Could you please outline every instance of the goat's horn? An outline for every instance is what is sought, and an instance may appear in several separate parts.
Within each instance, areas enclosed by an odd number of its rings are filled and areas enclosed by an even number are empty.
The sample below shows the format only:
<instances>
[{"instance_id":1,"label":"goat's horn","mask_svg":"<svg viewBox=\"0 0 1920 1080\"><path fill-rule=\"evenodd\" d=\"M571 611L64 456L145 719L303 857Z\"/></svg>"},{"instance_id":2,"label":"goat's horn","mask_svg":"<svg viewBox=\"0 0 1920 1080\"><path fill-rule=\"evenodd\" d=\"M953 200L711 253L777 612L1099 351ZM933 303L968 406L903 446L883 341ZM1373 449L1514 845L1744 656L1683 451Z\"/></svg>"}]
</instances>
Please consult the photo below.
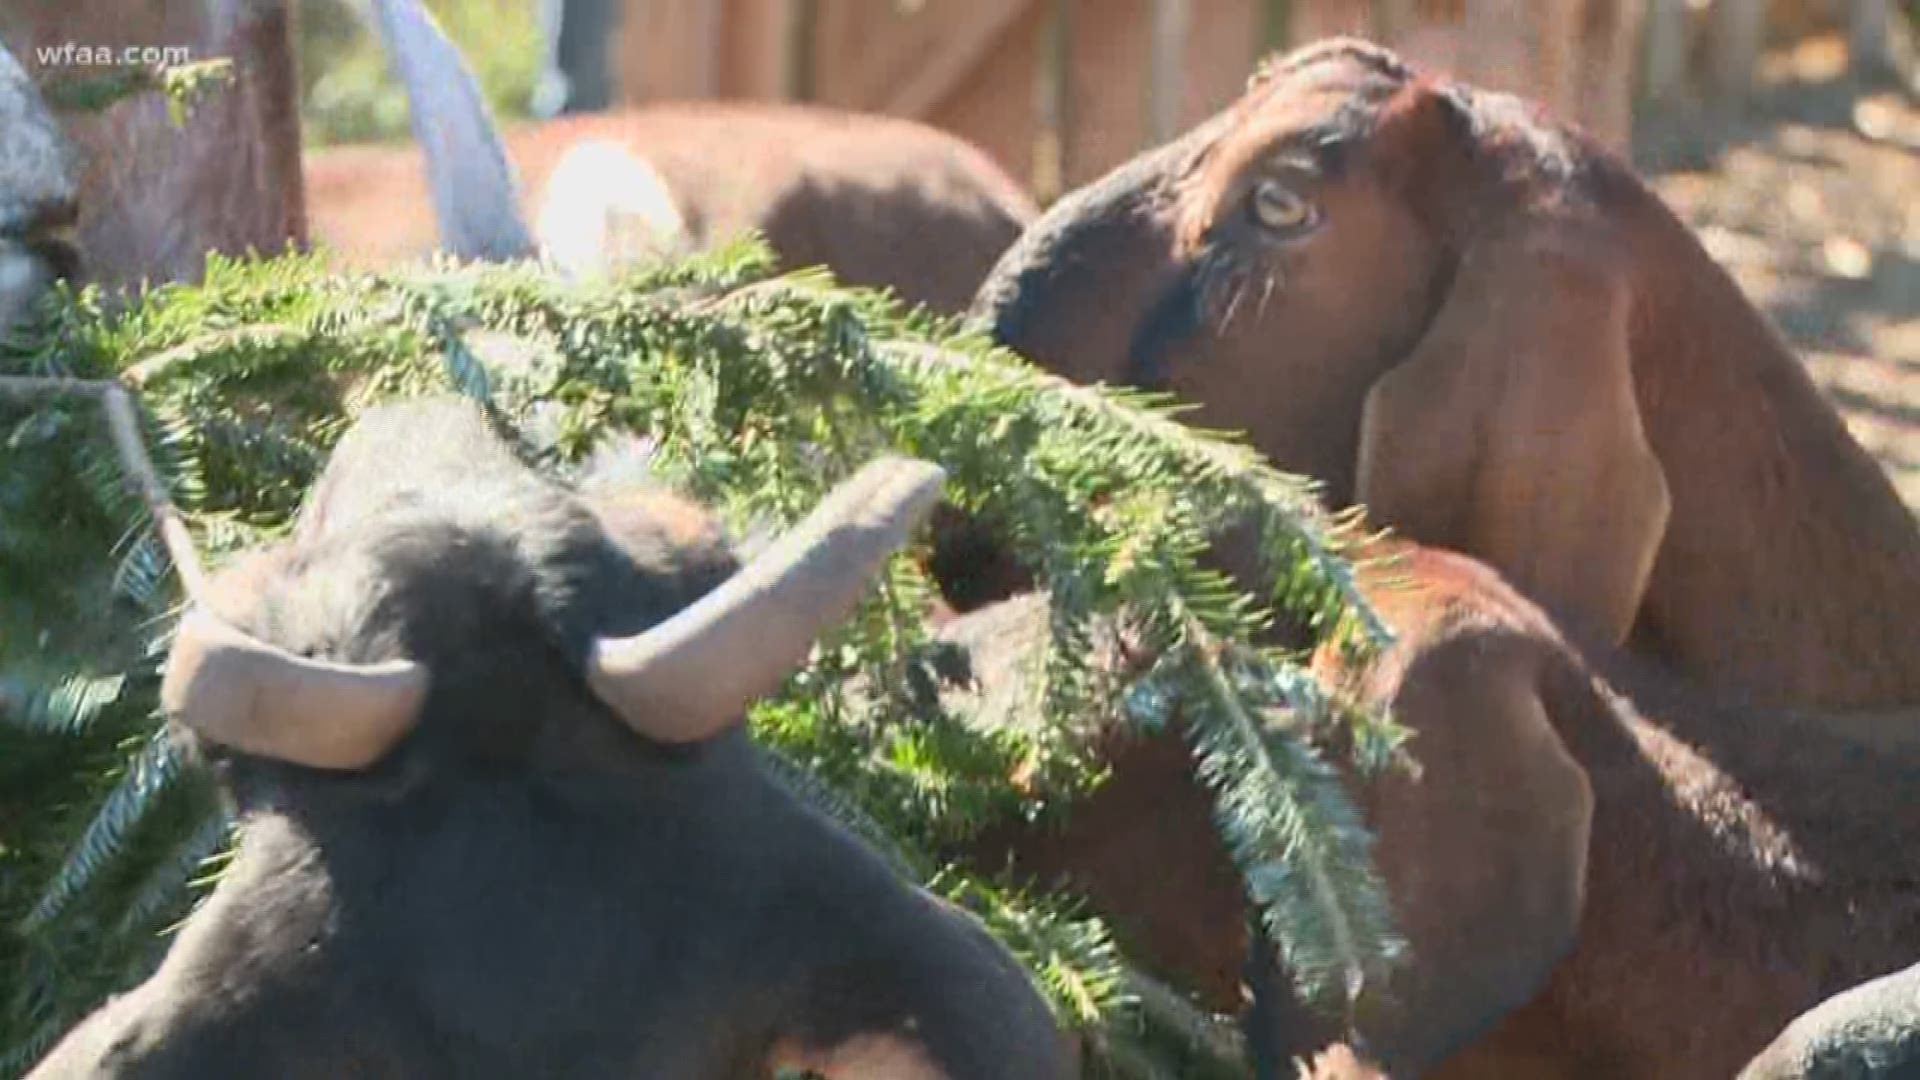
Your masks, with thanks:
<instances>
[{"instance_id":1,"label":"goat's horn","mask_svg":"<svg viewBox=\"0 0 1920 1080\"><path fill-rule=\"evenodd\" d=\"M354 770L368 766L386 754L413 726L428 689L428 670L422 665L404 660L368 665L350 665L302 658L248 635L197 607L182 619L167 665L160 698L165 712L207 739L246 753L321 769Z\"/></svg>"},{"instance_id":2,"label":"goat's horn","mask_svg":"<svg viewBox=\"0 0 1920 1080\"><path fill-rule=\"evenodd\" d=\"M678 743L698 741L720 732L754 700L772 691L803 661L817 636L849 615L873 575L936 501L945 473L930 463L900 458L884 458L871 463L837 488L799 525L711 593L663 623L632 637L598 640L588 663L588 681L594 692L634 730L655 740Z\"/></svg>"},{"instance_id":3,"label":"goat's horn","mask_svg":"<svg viewBox=\"0 0 1920 1080\"><path fill-rule=\"evenodd\" d=\"M531 257L536 249L520 211L513 172L479 86L461 56L417 0L374 0L374 17L397 74L408 95L413 131L422 148L444 250L458 258L495 261Z\"/></svg>"}]
</instances>

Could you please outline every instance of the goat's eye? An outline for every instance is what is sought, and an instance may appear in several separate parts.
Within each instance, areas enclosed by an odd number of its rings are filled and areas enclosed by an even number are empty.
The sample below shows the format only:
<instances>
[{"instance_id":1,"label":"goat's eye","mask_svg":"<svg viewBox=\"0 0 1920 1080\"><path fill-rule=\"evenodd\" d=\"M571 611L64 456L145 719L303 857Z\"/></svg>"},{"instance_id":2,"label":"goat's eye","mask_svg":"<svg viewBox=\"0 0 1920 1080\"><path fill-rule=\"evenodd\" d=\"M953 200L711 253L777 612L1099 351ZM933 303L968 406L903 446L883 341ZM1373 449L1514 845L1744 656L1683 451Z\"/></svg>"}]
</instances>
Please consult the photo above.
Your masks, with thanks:
<instances>
[{"instance_id":1,"label":"goat's eye","mask_svg":"<svg viewBox=\"0 0 1920 1080\"><path fill-rule=\"evenodd\" d=\"M1251 213L1258 224L1272 231L1291 234L1296 234L1315 225L1318 219L1318 210L1310 200L1279 180L1270 177L1261 179L1254 185L1251 195Z\"/></svg>"}]
</instances>

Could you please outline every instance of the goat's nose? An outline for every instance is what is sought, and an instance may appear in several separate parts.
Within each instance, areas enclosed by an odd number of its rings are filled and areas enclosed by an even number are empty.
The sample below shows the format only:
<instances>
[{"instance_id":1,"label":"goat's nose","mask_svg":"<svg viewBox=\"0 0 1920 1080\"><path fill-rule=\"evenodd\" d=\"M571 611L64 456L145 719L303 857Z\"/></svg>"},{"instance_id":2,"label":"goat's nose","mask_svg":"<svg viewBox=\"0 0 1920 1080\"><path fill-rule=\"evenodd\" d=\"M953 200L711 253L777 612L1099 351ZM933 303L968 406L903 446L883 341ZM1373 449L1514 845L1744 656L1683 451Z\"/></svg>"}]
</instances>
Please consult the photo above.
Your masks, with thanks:
<instances>
[{"instance_id":1,"label":"goat's nose","mask_svg":"<svg viewBox=\"0 0 1920 1080\"><path fill-rule=\"evenodd\" d=\"M0 240L10 240L41 261L53 278L68 279L76 277L80 268L79 252L72 236L78 217L78 202L65 196L38 202L16 210L9 220L0 219Z\"/></svg>"},{"instance_id":2,"label":"goat's nose","mask_svg":"<svg viewBox=\"0 0 1920 1080\"><path fill-rule=\"evenodd\" d=\"M22 235L28 239L67 230L76 224L79 216L79 204L76 198L69 196L43 202L30 213Z\"/></svg>"},{"instance_id":3,"label":"goat's nose","mask_svg":"<svg viewBox=\"0 0 1920 1080\"><path fill-rule=\"evenodd\" d=\"M73 195L64 192L50 197L0 204L0 237L30 243L38 237L59 232L73 225L78 218L78 202Z\"/></svg>"}]
</instances>

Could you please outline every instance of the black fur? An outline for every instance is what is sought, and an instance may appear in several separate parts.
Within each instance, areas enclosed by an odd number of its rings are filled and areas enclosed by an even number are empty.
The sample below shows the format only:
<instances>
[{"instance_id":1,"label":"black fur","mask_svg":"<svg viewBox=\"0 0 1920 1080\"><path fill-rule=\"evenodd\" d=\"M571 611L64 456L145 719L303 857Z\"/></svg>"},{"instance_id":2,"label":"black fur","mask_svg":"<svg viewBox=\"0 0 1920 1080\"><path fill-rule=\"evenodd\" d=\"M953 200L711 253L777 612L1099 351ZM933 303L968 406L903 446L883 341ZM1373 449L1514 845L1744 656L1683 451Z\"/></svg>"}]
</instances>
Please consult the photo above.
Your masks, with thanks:
<instances>
[{"instance_id":1,"label":"black fur","mask_svg":"<svg viewBox=\"0 0 1920 1080\"><path fill-rule=\"evenodd\" d=\"M55 1051L34 1077L726 1078L760 1076L775 1041L827 1046L862 1032L910 1037L952 1078L1064 1077L1063 1045L1029 979L970 917L895 878L882 860L776 782L740 729L693 747L654 746L623 727L583 686L579 666L593 635L634 632L661 620L720 582L734 566L715 529L618 505L647 493L613 489L589 500L545 481L520 464L469 404L437 399L370 413L343 442L287 544L250 568L224 614L258 636L304 654L357 662L407 656L430 666L433 688L417 731L369 773L333 776L218 750L246 830L237 861L150 981L101 1010Z\"/></svg>"}]
</instances>

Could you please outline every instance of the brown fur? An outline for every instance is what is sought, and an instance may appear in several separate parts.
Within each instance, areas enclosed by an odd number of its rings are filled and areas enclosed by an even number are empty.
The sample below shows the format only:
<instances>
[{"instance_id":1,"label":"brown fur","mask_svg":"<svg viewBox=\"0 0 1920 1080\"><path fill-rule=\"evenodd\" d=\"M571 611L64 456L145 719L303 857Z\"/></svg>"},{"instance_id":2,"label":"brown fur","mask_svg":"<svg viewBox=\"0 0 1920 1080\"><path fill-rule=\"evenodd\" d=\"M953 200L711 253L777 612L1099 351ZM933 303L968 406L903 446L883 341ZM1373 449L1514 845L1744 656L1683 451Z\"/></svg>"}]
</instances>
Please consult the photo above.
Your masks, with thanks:
<instances>
[{"instance_id":1,"label":"brown fur","mask_svg":"<svg viewBox=\"0 0 1920 1080\"><path fill-rule=\"evenodd\" d=\"M1392 983L1362 998L1358 1024L1369 1051L1396 1074L1454 1077L1694 1077L1731 1075L1794 1016L1833 992L1920 959L1920 874L1903 855L1920 845L1920 812L1910 794L1920 774L1920 737L1861 744L1807 716L1728 705L1679 686L1641 661L1611 653L1592 667L1541 612L1483 565L1457 555L1409 546L1388 569L1369 571L1362 585L1400 638L1374 668L1350 673L1330 654L1316 661L1324 675L1353 683L1412 729L1419 776L1389 775L1361 793L1380 843L1378 859L1415 959ZM1177 738L1133 744L1113 756L1114 779L1072 814L1062 833L1000 838L1025 873L1073 879L1150 964L1198 991L1216 1008L1234 1008L1245 940L1241 901ZM1301 1025L1283 1033L1289 1053L1304 1053L1336 1033Z\"/></svg>"},{"instance_id":2,"label":"brown fur","mask_svg":"<svg viewBox=\"0 0 1920 1080\"><path fill-rule=\"evenodd\" d=\"M175 734L217 766L223 793L245 824L236 857L149 978L83 1022L32 1074L35 1078L416 1077L769 1077L771 1053L832 1075L927 1080L1066 1080L1072 1062L1039 988L973 915L900 879L882 858L788 789L736 723L700 743L664 747L621 719L580 676L591 642L653 627L741 571L715 521L682 498L643 490L630 461L603 459L578 493L528 470L473 402L451 395L386 404L363 414L342 438L287 538L213 581L205 605L287 650L351 665L402 654L430 672L430 686L403 740L364 768L315 771L218 743L187 705ZM257 718L272 724L298 686L256 687Z\"/></svg>"},{"instance_id":3,"label":"brown fur","mask_svg":"<svg viewBox=\"0 0 1920 1080\"><path fill-rule=\"evenodd\" d=\"M1320 1053L1309 1063L1299 1070L1300 1080L1388 1080L1385 1074L1344 1045L1335 1045Z\"/></svg>"},{"instance_id":4,"label":"brown fur","mask_svg":"<svg viewBox=\"0 0 1920 1080\"><path fill-rule=\"evenodd\" d=\"M234 83L203 98L182 130L174 128L157 94L125 99L98 115L64 114L60 119L80 154L78 242L84 279L115 287L199 278L208 250L238 255L253 251L272 253L305 241L304 201L299 168L300 136L288 7L280 0L191 0L130 4L122 0L32 0L0 7L0 37L37 79L93 74L98 68L42 66L36 53L43 47L187 47L195 60L230 57L234 64Z\"/></svg>"},{"instance_id":5,"label":"brown fur","mask_svg":"<svg viewBox=\"0 0 1920 1080\"><path fill-rule=\"evenodd\" d=\"M1800 705L1882 709L1920 702L1920 528L1771 327L1675 217L1619 160L1517 100L1419 76L1388 51L1337 41L1286 58L1224 114L1056 205L1003 259L975 304L1001 341L1075 380L1157 384L1198 405L1197 424L1243 430L1279 465L1323 480L1330 502L1373 501L1376 518L1413 538L1486 558L1580 632L1618 640L1717 686ZM1323 224L1313 235L1274 238L1253 224L1248 195L1257 178L1276 175L1316 206ZM1274 163L1279 155L1304 160L1305 171Z\"/></svg>"},{"instance_id":6,"label":"brown fur","mask_svg":"<svg viewBox=\"0 0 1920 1080\"><path fill-rule=\"evenodd\" d=\"M693 234L716 242L750 228L763 230L786 266L827 265L847 284L892 287L905 298L951 312L963 309L988 268L1035 214L1030 198L978 149L952 136L913 122L793 106L684 104L609 115L580 116L509 128L503 138L531 206L566 149L586 139L609 140L647 159L667 181ZM315 238L351 263L370 266L426 253L434 248L435 232L420 154L414 149L355 147L314 153L307 164Z\"/></svg>"},{"instance_id":7,"label":"brown fur","mask_svg":"<svg viewBox=\"0 0 1920 1080\"><path fill-rule=\"evenodd\" d=\"M1549 719L1595 790L1595 814L1579 943L1540 996L1440 1073L1448 1076L1525 1075L1683 1077L1729 1075L1787 1019L1835 990L1910 962L1920 953L1920 875L1899 856L1920 841L1920 818L1908 794L1920 767L1920 744L1868 747L1826 730L1818 719L1711 701L1627 656L1609 656L1602 664L1607 681L1627 694L1626 700L1595 693L1594 672L1536 615L1525 623L1498 620L1542 657L1539 683ZM1505 589L1487 569L1451 556L1425 555L1418 576L1454 592L1451 602L1484 610ZM1387 596L1388 617L1404 629L1416 624L1416 613ZM1514 1061L1530 1061L1532 1071L1515 1072Z\"/></svg>"}]
</instances>

